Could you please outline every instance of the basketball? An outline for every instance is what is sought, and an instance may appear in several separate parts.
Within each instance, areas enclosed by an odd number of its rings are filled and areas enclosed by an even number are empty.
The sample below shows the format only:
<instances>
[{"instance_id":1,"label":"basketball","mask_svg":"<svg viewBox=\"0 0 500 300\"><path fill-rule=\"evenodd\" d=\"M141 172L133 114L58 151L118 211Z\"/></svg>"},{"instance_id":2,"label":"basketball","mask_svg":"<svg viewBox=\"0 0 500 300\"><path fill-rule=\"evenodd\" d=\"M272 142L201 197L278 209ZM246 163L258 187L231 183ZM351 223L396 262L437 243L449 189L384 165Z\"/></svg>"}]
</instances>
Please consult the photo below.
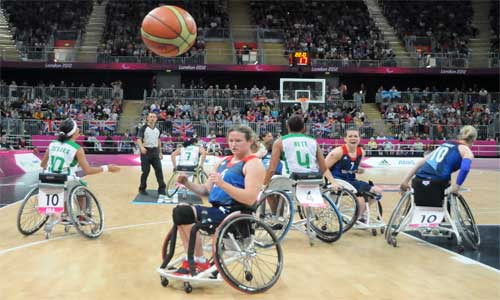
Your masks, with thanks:
<instances>
[{"instance_id":1,"label":"basketball","mask_svg":"<svg viewBox=\"0 0 500 300\"><path fill-rule=\"evenodd\" d=\"M197 26L192 16L182 8L175 6L165 5L152 10L144 17L141 27L141 35L144 43L150 50L158 55L166 57L172 57L180 55L186 52L195 44L197 35Z\"/></svg>"}]
</instances>

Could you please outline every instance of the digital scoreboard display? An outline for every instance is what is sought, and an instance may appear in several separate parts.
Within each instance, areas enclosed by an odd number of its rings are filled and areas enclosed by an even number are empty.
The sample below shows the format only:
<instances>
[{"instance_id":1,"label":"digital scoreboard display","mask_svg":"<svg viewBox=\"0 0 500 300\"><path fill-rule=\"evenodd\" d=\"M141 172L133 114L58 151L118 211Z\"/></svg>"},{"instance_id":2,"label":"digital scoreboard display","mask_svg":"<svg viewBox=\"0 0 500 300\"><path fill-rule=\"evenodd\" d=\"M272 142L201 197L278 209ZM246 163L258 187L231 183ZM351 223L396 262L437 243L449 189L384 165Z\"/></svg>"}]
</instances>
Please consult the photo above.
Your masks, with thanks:
<instances>
[{"instance_id":1,"label":"digital scoreboard display","mask_svg":"<svg viewBox=\"0 0 500 300\"><path fill-rule=\"evenodd\" d=\"M309 66L310 64L310 58L308 52L302 51L296 51L289 54L289 61L290 67L297 66Z\"/></svg>"}]
</instances>

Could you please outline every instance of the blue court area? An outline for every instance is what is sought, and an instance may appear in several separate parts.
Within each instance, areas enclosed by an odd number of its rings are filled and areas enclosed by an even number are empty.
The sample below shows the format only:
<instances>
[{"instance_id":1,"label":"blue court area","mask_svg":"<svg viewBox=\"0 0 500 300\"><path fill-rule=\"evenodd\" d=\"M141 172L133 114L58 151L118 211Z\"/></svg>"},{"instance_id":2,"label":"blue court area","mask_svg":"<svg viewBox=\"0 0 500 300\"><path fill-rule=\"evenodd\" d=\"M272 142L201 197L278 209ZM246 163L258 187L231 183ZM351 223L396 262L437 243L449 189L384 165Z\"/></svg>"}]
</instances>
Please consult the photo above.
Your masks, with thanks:
<instances>
[{"instance_id":1,"label":"blue court area","mask_svg":"<svg viewBox=\"0 0 500 300\"><path fill-rule=\"evenodd\" d=\"M500 270L500 225L478 225L481 239L481 243L478 250L476 251L466 247L464 252L460 254L468 258ZM424 238L417 232L406 232L409 234L439 247L458 253L455 239L450 240L445 238L432 238L434 237Z\"/></svg>"},{"instance_id":2,"label":"blue court area","mask_svg":"<svg viewBox=\"0 0 500 300\"><path fill-rule=\"evenodd\" d=\"M189 191L184 190L180 190L171 197L166 196L158 194L157 190L146 190L147 194L145 195L139 193L132 201L133 204L175 204L182 203L197 204L201 204L202 202L201 198L193 193ZM170 194L174 191L169 191Z\"/></svg>"}]
</instances>

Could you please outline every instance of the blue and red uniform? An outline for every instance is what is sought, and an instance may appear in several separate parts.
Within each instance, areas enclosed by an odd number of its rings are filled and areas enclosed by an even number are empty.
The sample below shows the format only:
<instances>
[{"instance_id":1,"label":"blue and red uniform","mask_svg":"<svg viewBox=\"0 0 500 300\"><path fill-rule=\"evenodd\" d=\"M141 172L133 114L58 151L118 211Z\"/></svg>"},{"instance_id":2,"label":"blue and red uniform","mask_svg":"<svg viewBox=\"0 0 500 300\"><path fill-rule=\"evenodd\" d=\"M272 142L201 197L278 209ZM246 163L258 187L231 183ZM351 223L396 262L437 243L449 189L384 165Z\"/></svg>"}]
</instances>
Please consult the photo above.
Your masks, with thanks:
<instances>
[{"instance_id":1,"label":"blue and red uniform","mask_svg":"<svg viewBox=\"0 0 500 300\"><path fill-rule=\"evenodd\" d=\"M359 168L361 162L362 156L362 148L359 146L357 146L356 153L356 157L351 157L348 152L347 145L341 145L343 154L340 160L335 163L330 169L331 172L334 178L342 179L348 182L355 187L358 192L365 192L370 191L371 187L369 183L362 181L356 179L356 174Z\"/></svg>"},{"instance_id":2,"label":"blue and red uniform","mask_svg":"<svg viewBox=\"0 0 500 300\"><path fill-rule=\"evenodd\" d=\"M211 189L208 200L212 205L212 207L195 206L196 208L198 218L200 218L202 210L207 210L207 216L210 222L219 224L227 215L233 211L244 207L244 205L236 201L221 188L215 184ZM231 162L232 156L225 157L218 167L217 171L222 177L224 181L238 188L245 188L245 177L243 173L243 168L246 163L247 162L252 159L257 159L257 156L251 155L240 161L233 164Z\"/></svg>"}]
</instances>

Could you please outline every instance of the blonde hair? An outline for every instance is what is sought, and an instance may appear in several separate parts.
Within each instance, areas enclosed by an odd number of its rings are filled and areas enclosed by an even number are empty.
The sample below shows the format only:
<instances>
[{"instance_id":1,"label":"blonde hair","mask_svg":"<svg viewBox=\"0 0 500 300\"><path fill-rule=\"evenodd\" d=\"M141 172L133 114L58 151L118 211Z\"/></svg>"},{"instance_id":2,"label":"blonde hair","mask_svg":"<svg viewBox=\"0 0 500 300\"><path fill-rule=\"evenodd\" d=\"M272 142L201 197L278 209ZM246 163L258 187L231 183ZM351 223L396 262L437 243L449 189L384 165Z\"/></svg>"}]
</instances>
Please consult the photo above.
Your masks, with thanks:
<instances>
[{"instance_id":1,"label":"blonde hair","mask_svg":"<svg viewBox=\"0 0 500 300\"><path fill-rule=\"evenodd\" d=\"M477 138L478 133L477 132L476 128L470 125L465 125L467 126L462 127L459 133L457 138L458 140L462 140L469 144L472 144Z\"/></svg>"}]
</instances>

